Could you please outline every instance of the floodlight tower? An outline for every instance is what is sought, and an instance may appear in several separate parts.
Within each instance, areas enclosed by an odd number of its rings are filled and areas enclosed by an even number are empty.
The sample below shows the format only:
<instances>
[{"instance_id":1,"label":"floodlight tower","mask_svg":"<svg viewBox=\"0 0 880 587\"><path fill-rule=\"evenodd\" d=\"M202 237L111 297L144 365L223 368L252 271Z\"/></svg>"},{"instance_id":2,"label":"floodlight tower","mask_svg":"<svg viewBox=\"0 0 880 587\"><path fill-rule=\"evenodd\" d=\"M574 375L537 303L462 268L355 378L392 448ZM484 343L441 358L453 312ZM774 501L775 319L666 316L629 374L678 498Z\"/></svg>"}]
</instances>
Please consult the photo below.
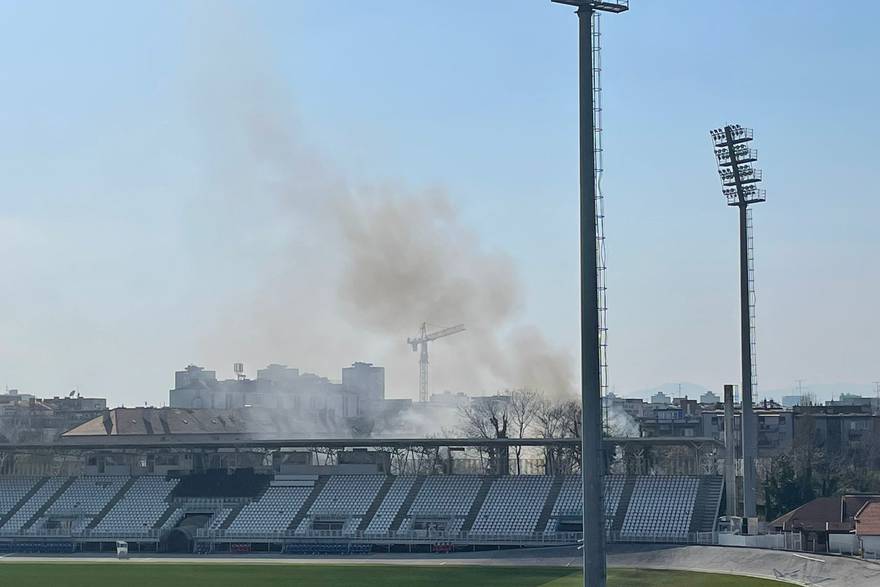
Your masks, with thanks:
<instances>
[{"instance_id":1,"label":"floodlight tower","mask_svg":"<svg viewBox=\"0 0 880 587\"><path fill-rule=\"evenodd\" d=\"M601 12L620 13L628 10L628 0L605 1L587 0L552 0L552 2L574 6L579 20L580 212L581 302L582 436L583 520L583 557L584 585L591 587L606 587L605 516L603 498L602 411L603 360L604 324L600 322L599 270L603 265L598 256L597 220L596 143L596 86L594 76L596 69L594 43L594 16Z\"/></svg>"},{"instance_id":2,"label":"floodlight tower","mask_svg":"<svg viewBox=\"0 0 880 587\"><path fill-rule=\"evenodd\" d=\"M753 409L753 394L756 383L754 363L756 358L754 323L754 311L753 244L750 205L765 201L765 191L759 187L763 173L752 165L757 161L757 151L749 146L753 138L753 131L738 125L728 125L722 128L710 131L722 185L722 191L729 205L739 208L740 264L740 279L742 410L741 422L743 469L743 516L749 518L756 517L757 482L756 477L757 440L757 423Z\"/></svg>"}]
</instances>

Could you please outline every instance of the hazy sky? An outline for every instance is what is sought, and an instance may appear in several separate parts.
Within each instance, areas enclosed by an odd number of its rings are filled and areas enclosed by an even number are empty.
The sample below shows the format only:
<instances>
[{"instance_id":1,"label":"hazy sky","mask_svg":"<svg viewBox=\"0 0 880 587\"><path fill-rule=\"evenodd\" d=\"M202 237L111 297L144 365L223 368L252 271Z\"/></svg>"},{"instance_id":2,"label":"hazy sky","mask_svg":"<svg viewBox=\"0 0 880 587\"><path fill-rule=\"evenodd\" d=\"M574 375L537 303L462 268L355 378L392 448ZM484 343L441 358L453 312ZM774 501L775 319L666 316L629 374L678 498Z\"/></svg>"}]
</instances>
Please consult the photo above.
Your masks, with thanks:
<instances>
[{"instance_id":1,"label":"hazy sky","mask_svg":"<svg viewBox=\"0 0 880 587\"><path fill-rule=\"evenodd\" d=\"M358 242L317 208L352 189L369 206L372 194L393 191L393 201L432 201L402 216L416 251L441 248L430 271L451 276L442 285L469 300L515 291L498 317L477 304L466 314L475 331L434 345L432 387L469 390L464 356L482 361L480 330L492 329L498 353L534 347L519 335L527 331L572 362L578 347L576 18L568 8L541 1L383 2L0 2L0 383L39 395L63 394L74 388L127 404L166 402L173 371L195 361L230 377L233 362L242 360L250 370L275 361L338 378L338 368L359 359L388 365L391 396L415 397L418 359L404 344L404 321L414 335L422 318L444 326L456 320L456 307L439 316L416 317L446 298L421 303L433 287L406 289L420 271L399 273L405 296L379 308L362 308L343 290ZM798 377L812 384L879 380L877 147L880 4L865 0L837 12L814 0L755 2L633 0L630 13L604 19L605 148L611 382L620 394L668 382L691 381L715 388L738 379L737 215L722 198L707 131L728 121L754 127L769 200L754 210L757 253L759 379L762 389L791 388ZM507 364L474 379L482 390L519 383ZM398 308L406 320L385 330L375 323ZM451 218L434 225L433 214Z\"/></svg>"}]
</instances>

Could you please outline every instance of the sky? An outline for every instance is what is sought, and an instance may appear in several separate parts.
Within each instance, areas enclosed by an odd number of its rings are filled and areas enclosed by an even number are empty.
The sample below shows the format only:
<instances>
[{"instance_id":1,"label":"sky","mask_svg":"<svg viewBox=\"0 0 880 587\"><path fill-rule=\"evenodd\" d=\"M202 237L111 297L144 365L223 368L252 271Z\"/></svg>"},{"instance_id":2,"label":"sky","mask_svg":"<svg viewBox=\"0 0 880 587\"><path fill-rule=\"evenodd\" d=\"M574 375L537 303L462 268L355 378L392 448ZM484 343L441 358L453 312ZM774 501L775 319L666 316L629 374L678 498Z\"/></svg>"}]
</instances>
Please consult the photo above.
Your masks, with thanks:
<instances>
[{"instance_id":1,"label":"sky","mask_svg":"<svg viewBox=\"0 0 880 587\"><path fill-rule=\"evenodd\" d=\"M404 341L424 320L442 327L463 320L470 330L432 346L432 388L478 393L522 385L576 387L578 344L577 20L569 8L541 1L331 3L298 1L217 2L0 2L0 275L0 384L38 395L60 395L74 389L124 405L163 404L176 370L195 362L231 377L233 362L244 361L249 372L275 361L338 379L340 368L360 359L387 366L389 396L416 397L419 364ZM877 252L879 247L876 157L879 45L874 30L880 4L856 0L837 12L814 0L759 2L633 0L630 12L603 18L603 88L610 384L622 396L674 381L716 388L739 379L737 217L721 194L707 131L728 122L753 127L768 200L754 209L759 389L781 394L803 379L806 386L863 385L880 380ZM369 262L385 262L372 282Z\"/></svg>"}]
</instances>

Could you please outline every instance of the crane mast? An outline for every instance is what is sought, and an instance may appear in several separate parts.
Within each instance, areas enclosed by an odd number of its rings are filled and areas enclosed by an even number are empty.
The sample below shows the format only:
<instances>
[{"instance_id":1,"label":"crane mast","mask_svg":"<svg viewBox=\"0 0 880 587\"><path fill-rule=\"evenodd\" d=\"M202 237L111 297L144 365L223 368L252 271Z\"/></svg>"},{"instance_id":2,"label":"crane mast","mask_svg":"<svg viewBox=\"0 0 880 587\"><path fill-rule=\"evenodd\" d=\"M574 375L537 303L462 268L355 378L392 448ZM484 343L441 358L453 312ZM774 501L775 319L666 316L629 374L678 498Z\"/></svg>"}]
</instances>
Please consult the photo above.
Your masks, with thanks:
<instances>
[{"instance_id":1,"label":"crane mast","mask_svg":"<svg viewBox=\"0 0 880 587\"><path fill-rule=\"evenodd\" d=\"M424 402L428 401L428 342L464 331L465 327L461 324L429 333L427 323L423 322L418 335L407 339L407 344L409 344L414 352L420 351L419 369L419 401Z\"/></svg>"}]
</instances>

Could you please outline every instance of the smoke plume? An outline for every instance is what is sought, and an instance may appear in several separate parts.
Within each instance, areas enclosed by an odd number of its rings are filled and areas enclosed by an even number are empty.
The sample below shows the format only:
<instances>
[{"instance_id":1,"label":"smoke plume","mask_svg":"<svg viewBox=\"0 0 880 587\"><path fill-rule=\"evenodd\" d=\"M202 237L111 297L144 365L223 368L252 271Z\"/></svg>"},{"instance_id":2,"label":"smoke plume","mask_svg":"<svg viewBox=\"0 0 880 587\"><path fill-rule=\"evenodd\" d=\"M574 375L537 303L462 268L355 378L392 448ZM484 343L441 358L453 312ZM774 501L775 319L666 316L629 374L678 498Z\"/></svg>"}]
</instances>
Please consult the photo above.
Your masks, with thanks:
<instances>
[{"instance_id":1,"label":"smoke plume","mask_svg":"<svg viewBox=\"0 0 880 587\"><path fill-rule=\"evenodd\" d=\"M236 19L233 27L219 23L216 31L203 32L196 43L194 102L203 139L205 176L209 194L204 206L211 211L216 238L247 266L247 285L237 291L221 326L206 333L207 357L225 364L243 355L256 364L277 361L330 376L355 359L385 365L389 396L415 398L417 391L417 358L405 343L406 337L415 335L422 321L439 328L464 322L467 331L432 344L432 391L447 389L476 394L514 387L533 387L555 397L573 393L573 360L569 354L548 344L537 327L520 325L523 287L513 259L503 252L486 249L477 233L459 219L453 200L441 188L413 189L398 181L360 180L335 167L307 142L289 97L266 55L261 55ZM256 230L270 247L249 249L248 230ZM229 230L242 217L256 226Z\"/></svg>"}]
</instances>

